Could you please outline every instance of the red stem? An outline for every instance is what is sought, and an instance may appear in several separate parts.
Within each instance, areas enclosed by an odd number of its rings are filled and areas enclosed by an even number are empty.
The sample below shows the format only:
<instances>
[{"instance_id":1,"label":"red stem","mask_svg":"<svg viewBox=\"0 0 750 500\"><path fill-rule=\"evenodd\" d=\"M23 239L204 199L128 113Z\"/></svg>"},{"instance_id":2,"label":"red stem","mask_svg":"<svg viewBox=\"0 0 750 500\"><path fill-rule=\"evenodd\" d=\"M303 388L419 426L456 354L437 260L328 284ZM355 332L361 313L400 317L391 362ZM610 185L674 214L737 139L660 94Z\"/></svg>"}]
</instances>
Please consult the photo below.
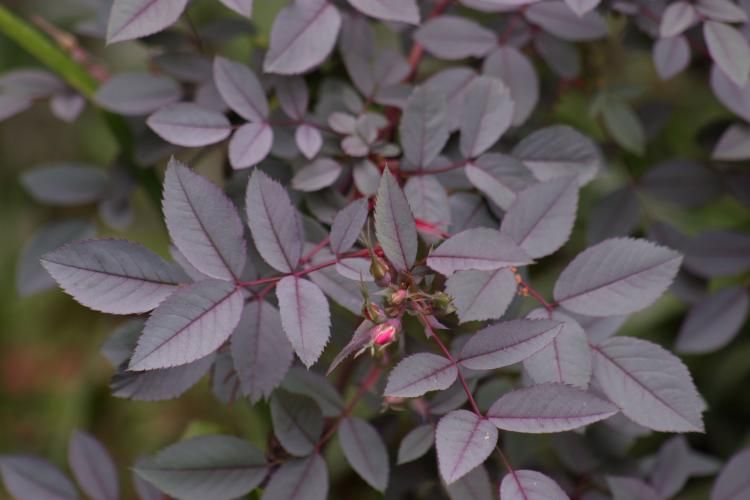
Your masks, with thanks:
<instances>
[{"instance_id":1,"label":"red stem","mask_svg":"<svg viewBox=\"0 0 750 500\"><path fill-rule=\"evenodd\" d=\"M413 80L416 76L419 64L424 54L424 50L421 44L415 42L412 47L408 57L408 63L411 69L404 81L407 82ZM440 0L430 13L428 14L427 19L431 19L440 15L449 7L453 0Z\"/></svg>"},{"instance_id":2,"label":"red stem","mask_svg":"<svg viewBox=\"0 0 750 500\"><path fill-rule=\"evenodd\" d=\"M319 252L328 245L331 237L327 236L312 249L309 253L302 257L300 264L304 264L308 262Z\"/></svg>"},{"instance_id":3,"label":"red stem","mask_svg":"<svg viewBox=\"0 0 750 500\"><path fill-rule=\"evenodd\" d=\"M474 412L479 417L484 418L463 375L457 362L445 345L436 333L423 313L420 313L419 318L420 320L428 331L431 337L434 338L439 347L443 353L451 362L455 366L457 370L459 380L466 394Z\"/></svg>"},{"instance_id":4,"label":"red stem","mask_svg":"<svg viewBox=\"0 0 750 500\"><path fill-rule=\"evenodd\" d=\"M550 318L555 308L555 304L549 302L543 297L539 291L534 288L524 280L517 274L519 280L519 284L527 290L528 290L529 295L533 298L543 306L547 312Z\"/></svg>"}]
</instances>

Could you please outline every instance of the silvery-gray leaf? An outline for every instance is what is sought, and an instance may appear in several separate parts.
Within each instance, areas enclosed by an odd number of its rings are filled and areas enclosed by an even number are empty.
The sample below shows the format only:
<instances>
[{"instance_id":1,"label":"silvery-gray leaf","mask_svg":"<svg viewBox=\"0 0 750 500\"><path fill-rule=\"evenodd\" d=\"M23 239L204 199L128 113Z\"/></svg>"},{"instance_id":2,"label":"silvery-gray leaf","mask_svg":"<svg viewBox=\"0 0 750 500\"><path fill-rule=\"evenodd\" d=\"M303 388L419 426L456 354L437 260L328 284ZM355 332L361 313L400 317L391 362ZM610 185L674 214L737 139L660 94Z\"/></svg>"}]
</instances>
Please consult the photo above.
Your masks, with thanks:
<instances>
[{"instance_id":1,"label":"silvery-gray leaf","mask_svg":"<svg viewBox=\"0 0 750 500\"><path fill-rule=\"evenodd\" d=\"M253 5L254 0L218 0L228 8L232 10L241 15L249 18L252 17Z\"/></svg>"},{"instance_id":2,"label":"silvery-gray leaf","mask_svg":"<svg viewBox=\"0 0 750 500\"><path fill-rule=\"evenodd\" d=\"M140 72L118 73L100 86L94 97L96 103L108 110L127 115L146 115L179 100L181 96L181 90L176 81L169 77Z\"/></svg>"},{"instance_id":3,"label":"silvery-gray leaf","mask_svg":"<svg viewBox=\"0 0 750 500\"><path fill-rule=\"evenodd\" d=\"M662 15L659 29L659 33L662 38L666 38L676 36L681 34L697 21L697 13L693 5L683 0L679 0L669 4Z\"/></svg>"},{"instance_id":4,"label":"silvery-gray leaf","mask_svg":"<svg viewBox=\"0 0 750 500\"><path fill-rule=\"evenodd\" d=\"M554 296L556 301L565 308L571 311L591 316L608 316L626 314L640 310L650 305L668 288L678 271L683 258L680 254L668 248L656 245L646 240L625 238L613 238L591 247L578 255L561 273L555 285Z\"/></svg>"},{"instance_id":5,"label":"silvery-gray leaf","mask_svg":"<svg viewBox=\"0 0 750 500\"><path fill-rule=\"evenodd\" d=\"M750 127L739 124L734 124L725 130L712 152L712 159L723 161L741 161L750 159Z\"/></svg>"},{"instance_id":6,"label":"silvery-gray leaf","mask_svg":"<svg viewBox=\"0 0 750 500\"><path fill-rule=\"evenodd\" d=\"M506 210L511 206L518 192L535 183L534 175L522 162L512 156L496 153L488 153L467 164L465 171L467 177L474 186L491 201Z\"/></svg>"},{"instance_id":7,"label":"silvery-gray leaf","mask_svg":"<svg viewBox=\"0 0 750 500\"><path fill-rule=\"evenodd\" d=\"M415 217L421 221L431 223L444 232L450 227L451 215L448 197L445 189L438 180L433 176L425 175L411 177L404 186L404 193ZM431 232L429 236L435 236Z\"/></svg>"},{"instance_id":8,"label":"silvery-gray leaf","mask_svg":"<svg viewBox=\"0 0 750 500\"><path fill-rule=\"evenodd\" d=\"M339 163L332 159L327 157L321 157L299 170L291 180L291 187L299 191L308 192L318 191L325 188L333 184L338 178L342 171L342 167Z\"/></svg>"},{"instance_id":9,"label":"silvery-gray leaf","mask_svg":"<svg viewBox=\"0 0 750 500\"><path fill-rule=\"evenodd\" d=\"M745 448L732 456L722 469L714 484L710 494L710 500L736 500L744 498L750 493L750 485L747 480L747 472L750 465L750 449Z\"/></svg>"},{"instance_id":10,"label":"silvery-gray leaf","mask_svg":"<svg viewBox=\"0 0 750 500\"><path fill-rule=\"evenodd\" d=\"M526 19L533 24L538 25L546 31L564 40L575 41L589 41L605 37L608 31L606 23L602 17L594 11L590 11L580 17L561 0L532 3L524 12Z\"/></svg>"},{"instance_id":11,"label":"silvery-gray leaf","mask_svg":"<svg viewBox=\"0 0 750 500\"><path fill-rule=\"evenodd\" d=\"M169 265L161 258L144 247L124 240L104 239L100 240L84 240L68 244L42 256L41 261L43 266L65 291L82 304L92 309L113 314L132 314L146 312L155 308L166 298L175 292L177 281Z\"/></svg>"},{"instance_id":12,"label":"silvery-gray leaf","mask_svg":"<svg viewBox=\"0 0 750 500\"><path fill-rule=\"evenodd\" d=\"M314 283L295 276L287 276L278 282L276 288L283 329L298 356L308 368L318 360L330 336L330 314L328 302L320 288Z\"/></svg>"},{"instance_id":13,"label":"silvery-gray leaf","mask_svg":"<svg viewBox=\"0 0 750 500\"><path fill-rule=\"evenodd\" d=\"M424 86L414 90L408 100L404 110L399 129L404 155L412 164L422 167L428 165L438 157L449 137L446 97L441 91Z\"/></svg>"},{"instance_id":14,"label":"silvery-gray leaf","mask_svg":"<svg viewBox=\"0 0 750 500\"><path fill-rule=\"evenodd\" d=\"M327 370L327 375L333 372L337 366L352 354L355 353L367 345L371 339L370 330L373 328L374 324L367 320L363 320L354 332L350 341L336 356Z\"/></svg>"},{"instance_id":15,"label":"silvery-gray leaf","mask_svg":"<svg viewBox=\"0 0 750 500\"><path fill-rule=\"evenodd\" d=\"M418 353L404 358L394 367L389 376L384 395L392 397L418 397L430 391L447 389L456 379L458 372L457 366L449 359L435 354L427 353Z\"/></svg>"},{"instance_id":16,"label":"silvery-gray leaf","mask_svg":"<svg viewBox=\"0 0 750 500\"><path fill-rule=\"evenodd\" d=\"M600 198L595 204L588 222L587 231L587 241L591 244L597 243L616 236L629 236L638 225L641 215L641 207L636 193L632 186L626 185Z\"/></svg>"},{"instance_id":17,"label":"silvery-gray leaf","mask_svg":"<svg viewBox=\"0 0 750 500\"><path fill-rule=\"evenodd\" d=\"M414 428L405 435L399 446L397 462L399 465L419 459L433 447L435 436L435 431L432 425L424 424Z\"/></svg>"},{"instance_id":18,"label":"silvery-gray leaf","mask_svg":"<svg viewBox=\"0 0 750 500\"><path fill-rule=\"evenodd\" d=\"M338 433L340 443L347 460L354 470L371 486L380 492L384 492L387 486L390 472L388 452L382 439L376 429L365 420L354 417L347 417L341 423Z\"/></svg>"},{"instance_id":19,"label":"silvery-gray leaf","mask_svg":"<svg viewBox=\"0 0 750 500\"><path fill-rule=\"evenodd\" d=\"M447 119L450 131L456 130L460 127L463 104L467 89L477 76L476 70L463 66L455 66L439 71L428 78L424 83L424 87L434 89L443 93L446 97L447 109Z\"/></svg>"},{"instance_id":20,"label":"silvery-gray leaf","mask_svg":"<svg viewBox=\"0 0 750 500\"><path fill-rule=\"evenodd\" d=\"M268 471L263 454L249 443L236 437L220 435L208 435L192 438L178 442L162 450L155 455L138 463L134 469L138 475L168 494L186 500L210 498L220 500L236 498L246 494L262 482Z\"/></svg>"},{"instance_id":21,"label":"silvery-gray leaf","mask_svg":"<svg viewBox=\"0 0 750 500\"><path fill-rule=\"evenodd\" d=\"M288 373L282 385L285 390L298 394L306 395L314 399L320 407L325 417L334 417L339 415L344 408L344 403L336 388L332 385L328 378L313 371L308 370L301 367L292 367Z\"/></svg>"},{"instance_id":22,"label":"silvery-gray leaf","mask_svg":"<svg viewBox=\"0 0 750 500\"><path fill-rule=\"evenodd\" d=\"M323 144L323 138L321 133L318 128L307 124L303 124L298 126L295 132L295 140L298 147L303 154L308 159L312 159L318 154Z\"/></svg>"},{"instance_id":23,"label":"silvery-gray leaf","mask_svg":"<svg viewBox=\"0 0 750 500\"><path fill-rule=\"evenodd\" d=\"M130 370L140 371L182 365L204 357L218 349L230 336L239 322L243 305L243 291L231 283L218 280L207 280L180 288L159 306L149 317L129 365Z\"/></svg>"},{"instance_id":24,"label":"silvery-gray leaf","mask_svg":"<svg viewBox=\"0 0 750 500\"><path fill-rule=\"evenodd\" d=\"M304 236L298 214L285 189L277 182L273 180L260 170L255 170L248 181L246 197L246 207L248 223L257 249L265 261L277 270L283 272L292 272L297 266L301 257Z\"/></svg>"},{"instance_id":25,"label":"silvery-gray leaf","mask_svg":"<svg viewBox=\"0 0 750 500\"><path fill-rule=\"evenodd\" d=\"M528 264L532 261L531 257L508 236L500 231L483 228L476 228L463 231L446 240L429 254L427 261L428 266L444 275L449 276L456 271L467 270L493 270L505 267Z\"/></svg>"},{"instance_id":26,"label":"silvery-gray leaf","mask_svg":"<svg viewBox=\"0 0 750 500\"><path fill-rule=\"evenodd\" d=\"M750 267L750 236L740 231L722 230L710 230L698 234L687 243L685 250L685 267L698 275L710 278L720 276L727 276L744 272Z\"/></svg>"},{"instance_id":27,"label":"silvery-gray leaf","mask_svg":"<svg viewBox=\"0 0 750 500\"><path fill-rule=\"evenodd\" d=\"M450 485L484 462L495 448L498 435L497 428L484 418L466 410L456 410L443 417L439 422L436 429L436 444L440 474L446 484Z\"/></svg>"},{"instance_id":28,"label":"silvery-gray leaf","mask_svg":"<svg viewBox=\"0 0 750 500\"><path fill-rule=\"evenodd\" d=\"M500 79L508 88L512 99L514 103L512 124L517 127L526 121L535 107L539 99L539 82L537 74L529 59L515 47L503 46L494 51L485 59L482 69L484 74Z\"/></svg>"},{"instance_id":29,"label":"silvery-gray leaf","mask_svg":"<svg viewBox=\"0 0 750 500\"><path fill-rule=\"evenodd\" d=\"M579 16L582 16L593 9L599 4L601 0L565 0L567 5Z\"/></svg>"},{"instance_id":30,"label":"silvery-gray leaf","mask_svg":"<svg viewBox=\"0 0 750 500\"><path fill-rule=\"evenodd\" d=\"M189 147L199 147L219 142L227 138L231 132L231 124L223 114L203 108L193 103L177 103L162 108L147 118L146 122L153 131L163 139L173 144Z\"/></svg>"},{"instance_id":31,"label":"silvery-gray leaf","mask_svg":"<svg viewBox=\"0 0 750 500\"><path fill-rule=\"evenodd\" d=\"M693 306L682 325L674 348L680 353L701 354L715 351L727 345L739 332L747 317L750 304L750 298L746 290L739 286L733 286L721 290L712 294Z\"/></svg>"},{"instance_id":32,"label":"silvery-gray leaf","mask_svg":"<svg viewBox=\"0 0 750 500\"><path fill-rule=\"evenodd\" d=\"M196 384L210 370L215 358L214 353L192 362L178 366L139 372L127 370L122 367L111 377L110 386L113 396L138 401L159 401L175 399L180 396Z\"/></svg>"},{"instance_id":33,"label":"silvery-gray leaf","mask_svg":"<svg viewBox=\"0 0 750 500\"><path fill-rule=\"evenodd\" d=\"M208 276L229 281L239 279L245 266L247 252L242 222L235 206L219 187L173 158L169 162L165 176L163 201L164 215L171 238L175 245L190 263L197 269Z\"/></svg>"},{"instance_id":34,"label":"silvery-gray leaf","mask_svg":"<svg viewBox=\"0 0 750 500\"><path fill-rule=\"evenodd\" d=\"M274 84L277 98L281 107L289 117L296 120L300 120L304 118L308 108L309 102L309 90L303 77L296 76L290 77L275 77Z\"/></svg>"},{"instance_id":35,"label":"silvery-gray leaf","mask_svg":"<svg viewBox=\"0 0 750 500\"><path fill-rule=\"evenodd\" d=\"M503 500L569 500L568 496L560 487L557 483L545 475L535 471L529 470L515 470L514 472L506 474L502 480L500 488L500 495Z\"/></svg>"},{"instance_id":36,"label":"silvery-gray leaf","mask_svg":"<svg viewBox=\"0 0 750 500\"><path fill-rule=\"evenodd\" d=\"M110 11L106 37L108 44L147 36L160 31L176 22L186 7L188 0L114 0Z\"/></svg>"},{"instance_id":37,"label":"silvery-gray leaf","mask_svg":"<svg viewBox=\"0 0 750 500\"><path fill-rule=\"evenodd\" d=\"M419 24L420 20L420 15L418 6L416 0L379 0L374 2L367 0L349 0L349 3L358 10L372 17L386 21L394 21L403 22L411 24Z\"/></svg>"},{"instance_id":38,"label":"silvery-gray leaf","mask_svg":"<svg viewBox=\"0 0 750 500\"><path fill-rule=\"evenodd\" d=\"M461 322L480 321L499 318L503 315L515 296L517 289L517 285L514 274L507 267L491 271L459 271L450 276L446 283L446 291L453 299L453 304L456 308L458 316Z\"/></svg>"},{"instance_id":39,"label":"silvery-gray leaf","mask_svg":"<svg viewBox=\"0 0 750 500\"><path fill-rule=\"evenodd\" d=\"M419 43L429 52L441 59L454 60L470 57L483 57L497 46L497 37L493 32L474 21L456 16L444 15L427 21L417 29L414 35L415 41Z\"/></svg>"},{"instance_id":40,"label":"silvery-gray leaf","mask_svg":"<svg viewBox=\"0 0 750 500\"><path fill-rule=\"evenodd\" d=\"M749 21L745 10L730 0L698 0L695 4L696 11L702 15L710 19L731 23L741 23Z\"/></svg>"},{"instance_id":41,"label":"silvery-gray leaf","mask_svg":"<svg viewBox=\"0 0 750 500\"><path fill-rule=\"evenodd\" d=\"M612 137L622 148L636 155L643 155L646 139L644 130L639 118L630 105L621 99L613 97L605 97L601 111L605 126Z\"/></svg>"},{"instance_id":42,"label":"silvery-gray leaf","mask_svg":"<svg viewBox=\"0 0 750 500\"><path fill-rule=\"evenodd\" d=\"M357 240L368 217L368 200L364 198L352 202L346 207L337 213L332 225L330 235L330 245L333 252L337 255L349 250Z\"/></svg>"},{"instance_id":43,"label":"silvery-gray leaf","mask_svg":"<svg viewBox=\"0 0 750 500\"><path fill-rule=\"evenodd\" d=\"M22 173L20 177L20 182L29 194L40 203L59 206L70 206L91 203L101 198L107 188L108 180L106 173L102 168L82 163L54 163L35 167Z\"/></svg>"},{"instance_id":44,"label":"silvery-gray leaf","mask_svg":"<svg viewBox=\"0 0 750 500\"><path fill-rule=\"evenodd\" d=\"M661 347L648 341L627 337L614 337L592 348L594 354L593 363L594 380L608 398L620 407L625 416L637 423L657 431L678 432L703 432L702 412L705 408L705 404L696 390L689 372L679 359Z\"/></svg>"},{"instance_id":45,"label":"silvery-gray leaf","mask_svg":"<svg viewBox=\"0 0 750 500\"><path fill-rule=\"evenodd\" d=\"M50 103L50 109L56 117L68 123L72 123L78 118L85 107L86 101L82 95L72 92L64 92L52 96Z\"/></svg>"},{"instance_id":46,"label":"silvery-gray leaf","mask_svg":"<svg viewBox=\"0 0 750 500\"><path fill-rule=\"evenodd\" d=\"M42 265L39 259L44 255L72 241L91 238L95 233L95 227L88 221L77 219L69 219L41 227L33 234L24 246L18 258L16 269L16 287L19 294L23 297L51 288L55 285L55 281Z\"/></svg>"},{"instance_id":47,"label":"silvery-gray leaf","mask_svg":"<svg viewBox=\"0 0 750 500\"><path fill-rule=\"evenodd\" d=\"M105 500L117 500L119 496L119 484L116 470L111 457L102 444L90 434L77 429L71 437L68 450L68 461L79 485L90 498Z\"/></svg>"},{"instance_id":48,"label":"silvery-gray leaf","mask_svg":"<svg viewBox=\"0 0 750 500\"><path fill-rule=\"evenodd\" d=\"M266 158L271 151L274 141L274 134L273 130L268 123L264 122L258 123L246 123L236 130L229 143L229 159L231 164L234 169L240 169L250 167L256 165Z\"/></svg>"},{"instance_id":49,"label":"silvery-gray leaf","mask_svg":"<svg viewBox=\"0 0 750 500\"><path fill-rule=\"evenodd\" d=\"M750 85L740 86L733 82L715 63L711 70L710 82L713 92L721 103L730 110L747 121L750 121Z\"/></svg>"},{"instance_id":50,"label":"silvery-gray leaf","mask_svg":"<svg viewBox=\"0 0 750 500\"><path fill-rule=\"evenodd\" d=\"M271 29L269 49L264 59L263 68L264 72L289 75L303 73L320 64L334 47L342 21L341 16L337 8L327 0L294 0L291 4L282 9L276 18Z\"/></svg>"},{"instance_id":51,"label":"silvery-gray leaf","mask_svg":"<svg viewBox=\"0 0 750 500\"><path fill-rule=\"evenodd\" d=\"M737 86L744 87L748 81L750 73L750 44L740 31L727 24L715 21L705 21L703 31L709 53L716 64Z\"/></svg>"},{"instance_id":52,"label":"silvery-gray leaf","mask_svg":"<svg viewBox=\"0 0 750 500\"><path fill-rule=\"evenodd\" d=\"M295 459L286 462L279 470L274 473L263 493L261 500L324 500L328 498L329 482L329 475L325 461L319 454L315 453L305 458Z\"/></svg>"},{"instance_id":53,"label":"silvery-gray leaf","mask_svg":"<svg viewBox=\"0 0 750 500\"><path fill-rule=\"evenodd\" d=\"M663 498L670 498L680 492L691 475L692 462L691 451L687 444L685 437L680 435L669 439L661 446L651 467L650 482L657 493Z\"/></svg>"},{"instance_id":54,"label":"silvery-gray leaf","mask_svg":"<svg viewBox=\"0 0 750 500\"><path fill-rule=\"evenodd\" d=\"M397 182L389 170L385 168L380 182L374 216L376 236L387 258L400 270L409 270L415 261L418 248L418 241L415 221L408 202Z\"/></svg>"},{"instance_id":55,"label":"silvery-gray leaf","mask_svg":"<svg viewBox=\"0 0 750 500\"><path fill-rule=\"evenodd\" d=\"M667 80L682 72L690 64L691 54L690 47L686 37L682 35L672 37L663 38L655 42L653 49L653 57L654 63L657 73L662 80Z\"/></svg>"},{"instance_id":56,"label":"silvery-gray leaf","mask_svg":"<svg viewBox=\"0 0 750 500\"><path fill-rule=\"evenodd\" d=\"M511 93L501 80L485 76L481 76L473 80L466 90L462 112L460 149L465 158L475 158L494 145L510 126L514 115L514 101L511 97Z\"/></svg>"},{"instance_id":57,"label":"silvery-gray leaf","mask_svg":"<svg viewBox=\"0 0 750 500\"><path fill-rule=\"evenodd\" d=\"M574 175L578 177L580 186L585 185L595 177L601 167L603 160L597 145L590 139L571 127L564 125L555 125L538 130L527 136L513 148L512 154L523 162L536 178L543 181L556 177Z\"/></svg>"},{"instance_id":58,"label":"silvery-gray leaf","mask_svg":"<svg viewBox=\"0 0 750 500\"><path fill-rule=\"evenodd\" d=\"M17 95L10 93L0 94L0 121L7 119L30 108L33 103L33 99L22 95Z\"/></svg>"},{"instance_id":59,"label":"silvery-gray leaf","mask_svg":"<svg viewBox=\"0 0 750 500\"><path fill-rule=\"evenodd\" d=\"M76 500L80 498L75 487L68 477L56 466L43 459L30 455L1 455L0 460L0 475L7 490L14 498L23 499L43 499L66 500Z\"/></svg>"},{"instance_id":60,"label":"silvery-gray leaf","mask_svg":"<svg viewBox=\"0 0 750 500\"><path fill-rule=\"evenodd\" d=\"M308 397L279 390L274 392L270 400L271 416L275 435L286 451L296 456L306 456L313 452L323 430L324 423L322 413L314 400Z\"/></svg>"},{"instance_id":61,"label":"silvery-gray leaf","mask_svg":"<svg viewBox=\"0 0 750 500\"><path fill-rule=\"evenodd\" d=\"M534 37L533 43L536 50L550 68L561 77L567 79L572 79L579 76L581 69L581 58L577 47L573 44L563 41L552 35L543 32Z\"/></svg>"},{"instance_id":62,"label":"silvery-gray leaf","mask_svg":"<svg viewBox=\"0 0 750 500\"><path fill-rule=\"evenodd\" d=\"M334 268L328 267L309 274L310 279L328 296L335 302L344 308L356 315L361 315L364 300L362 296L361 283L345 277ZM375 292L374 287L370 287L369 292Z\"/></svg>"},{"instance_id":63,"label":"silvery-gray leaf","mask_svg":"<svg viewBox=\"0 0 750 500\"><path fill-rule=\"evenodd\" d=\"M216 86L222 98L230 108L242 117L253 122L262 122L267 118L269 113L267 99L263 88L254 72L244 64L217 56L213 64L213 73Z\"/></svg>"},{"instance_id":64,"label":"silvery-gray leaf","mask_svg":"<svg viewBox=\"0 0 750 500\"><path fill-rule=\"evenodd\" d=\"M245 305L240 321L231 338L231 355L243 393L254 403L263 397L269 397L271 393L283 380L293 360L293 348L284 334L278 309L265 301L255 300Z\"/></svg>"},{"instance_id":65,"label":"silvery-gray leaf","mask_svg":"<svg viewBox=\"0 0 750 500\"><path fill-rule=\"evenodd\" d=\"M649 169L641 179L643 191L661 200L687 207L693 207L705 205L717 198L723 193L723 186L721 177L713 170L700 163L689 160L677 159L664 161Z\"/></svg>"}]
</instances>

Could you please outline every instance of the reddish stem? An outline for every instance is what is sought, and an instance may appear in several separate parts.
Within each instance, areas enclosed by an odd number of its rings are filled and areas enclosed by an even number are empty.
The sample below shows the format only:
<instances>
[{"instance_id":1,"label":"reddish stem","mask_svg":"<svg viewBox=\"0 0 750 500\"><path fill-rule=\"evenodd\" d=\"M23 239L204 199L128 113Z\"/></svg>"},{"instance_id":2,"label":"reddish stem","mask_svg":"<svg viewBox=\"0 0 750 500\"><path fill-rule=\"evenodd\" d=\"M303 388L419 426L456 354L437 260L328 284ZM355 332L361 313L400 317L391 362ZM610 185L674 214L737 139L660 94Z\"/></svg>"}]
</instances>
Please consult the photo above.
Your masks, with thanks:
<instances>
[{"instance_id":1,"label":"reddish stem","mask_svg":"<svg viewBox=\"0 0 750 500\"><path fill-rule=\"evenodd\" d=\"M457 362L445 345L436 333L423 313L420 313L419 318L422 323L429 333L432 338L434 338L437 344L443 353L451 362L456 367L459 380L466 394L475 414L481 418L484 418L463 375Z\"/></svg>"},{"instance_id":2,"label":"reddish stem","mask_svg":"<svg viewBox=\"0 0 750 500\"><path fill-rule=\"evenodd\" d=\"M331 237L327 236L312 249L311 249L309 253L302 257L301 264L304 264L308 262L318 253L328 245Z\"/></svg>"},{"instance_id":3,"label":"reddish stem","mask_svg":"<svg viewBox=\"0 0 750 500\"><path fill-rule=\"evenodd\" d=\"M413 80L416 76L419 64L424 54L424 50L421 44L415 42L412 47L408 57L408 63L411 69L409 73L404 80L406 82ZM428 14L427 19L431 19L440 15L449 7L453 0L440 0L430 13Z\"/></svg>"},{"instance_id":4,"label":"reddish stem","mask_svg":"<svg viewBox=\"0 0 750 500\"><path fill-rule=\"evenodd\" d=\"M533 298L543 306L547 312L549 317L551 317L554 311L555 307L555 303L550 303L543 297L539 291L534 288L524 280L517 273L519 285L523 287L528 291L529 295Z\"/></svg>"}]
</instances>

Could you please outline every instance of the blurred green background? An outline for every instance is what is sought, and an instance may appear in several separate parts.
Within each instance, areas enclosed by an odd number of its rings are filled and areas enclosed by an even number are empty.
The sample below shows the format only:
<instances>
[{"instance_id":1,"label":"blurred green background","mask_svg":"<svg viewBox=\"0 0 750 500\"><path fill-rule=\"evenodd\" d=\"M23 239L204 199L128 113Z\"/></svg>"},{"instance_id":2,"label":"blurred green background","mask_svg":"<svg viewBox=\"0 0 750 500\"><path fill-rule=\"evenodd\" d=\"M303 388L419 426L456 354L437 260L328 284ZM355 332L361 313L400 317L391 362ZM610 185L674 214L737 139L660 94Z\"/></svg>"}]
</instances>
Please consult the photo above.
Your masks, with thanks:
<instances>
[{"instance_id":1,"label":"blurred green background","mask_svg":"<svg viewBox=\"0 0 750 500\"><path fill-rule=\"evenodd\" d=\"M21 189L17 178L24 169L49 161L80 160L104 166L111 162L117 149L98 112L90 106L73 126L53 118L45 102L0 124L0 227L3 237L0 246L0 453L21 452L36 453L64 465L69 435L74 428L87 429L104 442L123 471L138 455L149 453L190 433L215 430L247 436L262 447L268 422L242 402L227 410L213 399L206 380L178 400L154 403L133 402L110 397L108 382L113 370L98 353L100 345L121 319L85 309L57 289L21 299L15 290L15 268L20 249L37 227L66 215L92 216L92 210L47 208L35 204ZM543 88L544 98L553 104L536 125L558 122L571 123L604 143L611 162L610 169L584 191L574 237L566 249L532 272L533 281L548 295L557 272L583 247L587 213L597 199L663 159L680 156L707 160L709 153L701 139L732 116L714 100L707 83L707 67L699 64L689 73L667 83L657 81L651 68L648 48L635 43L624 49L624 40L615 36L610 42L587 48L587 60L593 62L591 79L602 85L634 85L646 92L642 95L668 103L672 109L664 129L653 139L643 159L612 149L599 125L589 117L588 108L593 97L593 90L573 91L553 100L551 88ZM750 334L747 323L742 333L728 346L712 355L685 358L709 406L706 435L689 436L697 449L725 458L750 440ZM665 220L692 234L707 228L750 230L750 210L727 196L705 209L681 210L647 203L647 217ZM653 307L630 318L623 333L649 338L671 347L686 307L668 295ZM136 193L134 225L117 236L134 240L166 255L166 234L157 211L140 190ZM105 47L94 39L79 40L95 59L114 71L146 67L146 52L136 42ZM37 14L61 27L67 27L82 13L73 1L2 0L2 4L27 18ZM285 1L256 1L257 34L235 39L225 50L235 57L249 60L253 41L264 41L274 14ZM39 66L37 62L0 34L0 73L14 68ZM214 0L193 2L190 12L197 25L229 13ZM659 434L640 443L637 452L652 452L665 436ZM220 173L221 165L209 156L199 168ZM701 498L709 482L698 484L694 498ZM100 235L114 234L99 222ZM747 285L748 276L732 278ZM430 72L429 62L422 70Z\"/></svg>"}]
</instances>

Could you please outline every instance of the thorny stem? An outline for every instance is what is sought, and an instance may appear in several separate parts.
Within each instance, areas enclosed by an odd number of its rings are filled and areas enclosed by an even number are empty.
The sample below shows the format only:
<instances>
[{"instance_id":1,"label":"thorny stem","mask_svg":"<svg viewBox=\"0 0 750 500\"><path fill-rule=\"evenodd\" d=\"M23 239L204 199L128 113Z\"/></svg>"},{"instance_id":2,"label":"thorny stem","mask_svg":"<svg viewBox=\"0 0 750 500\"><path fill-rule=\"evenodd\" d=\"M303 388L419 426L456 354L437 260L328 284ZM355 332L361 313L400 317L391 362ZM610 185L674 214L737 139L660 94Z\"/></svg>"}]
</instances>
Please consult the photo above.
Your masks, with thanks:
<instances>
[{"instance_id":1,"label":"thorny stem","mask_svg":"<svg viewBox=\"0 0 750 500\"><path fill-rule=\"evenodd\" d=\"M435 341L445 356L456 367L459 380L466 394L474 412L477 416L484 418L463 375L457 362L445 345L436 333L423 313L420 313L419 318L420 320L431 336Z\"/></svg>"},{"instance_id":2,"label":"thorny stem","mask_svg":"<svg viewBox=\"0 0 750 500\"><path fill-rule=\"evenodd\" d=\"M374 365L360 386L356 394L317 443L315 447L315 452L319 453L324 445L331 439L344 419L350 416L356 405L359 401L370 389L377 381L380 377L383 371L382 365Z\"/></svg>"}]
</instances>

